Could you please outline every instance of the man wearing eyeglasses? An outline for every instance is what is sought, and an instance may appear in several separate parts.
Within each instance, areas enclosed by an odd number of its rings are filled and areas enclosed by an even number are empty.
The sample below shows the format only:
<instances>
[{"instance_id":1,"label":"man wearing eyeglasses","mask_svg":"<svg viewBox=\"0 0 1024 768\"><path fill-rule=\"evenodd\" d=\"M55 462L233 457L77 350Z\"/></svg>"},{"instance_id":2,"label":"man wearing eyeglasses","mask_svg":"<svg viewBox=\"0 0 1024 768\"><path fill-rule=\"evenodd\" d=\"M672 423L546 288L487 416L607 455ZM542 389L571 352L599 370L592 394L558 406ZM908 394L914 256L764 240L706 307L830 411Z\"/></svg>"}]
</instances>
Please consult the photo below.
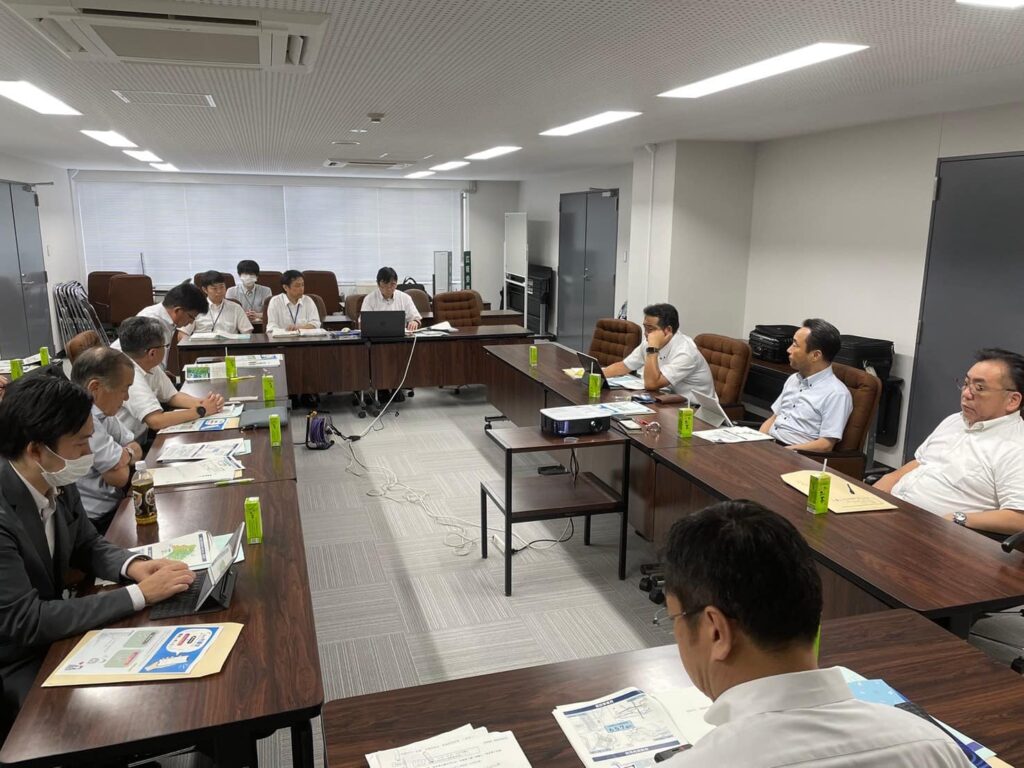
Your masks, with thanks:
<instances>
[{"instance_id":1,"label":"man wearing eyeglasses","mask_svg":"<svg viewBox=\"0 0 1024 768\"><path fill-rule=\"evenodd\" d=\"M1024 390L1024 356L1003 349L989 348L978 351L975 363L964 377L954 382L960 393L960 411L945 418L916 451L914 460L879 480L875 487L969 528L1004 534L1024 530L1024 421L1021 417L1022 397Z\"/></svg>"},{"instance_id":2,"label":"man wearing eyeglasses","mask_svg":"<svg viewBox=\"0 0 1024 768\"><path fill-rule=\"evenodd\" d=\"M757 503L741 500L721 502L676 522L670 531L665 556L665 591L668 613L655 623L671 624L683 666L694 685L714 701L703 717L714 729L664 764L669 768L721 766L799 766L803 768L944 768L971 765L951 738L925 719L894 707L855 700L840 668L818 669L815 642L822 614L822 585L810 548L791 523Z\"/></svg>"}]
</instances>

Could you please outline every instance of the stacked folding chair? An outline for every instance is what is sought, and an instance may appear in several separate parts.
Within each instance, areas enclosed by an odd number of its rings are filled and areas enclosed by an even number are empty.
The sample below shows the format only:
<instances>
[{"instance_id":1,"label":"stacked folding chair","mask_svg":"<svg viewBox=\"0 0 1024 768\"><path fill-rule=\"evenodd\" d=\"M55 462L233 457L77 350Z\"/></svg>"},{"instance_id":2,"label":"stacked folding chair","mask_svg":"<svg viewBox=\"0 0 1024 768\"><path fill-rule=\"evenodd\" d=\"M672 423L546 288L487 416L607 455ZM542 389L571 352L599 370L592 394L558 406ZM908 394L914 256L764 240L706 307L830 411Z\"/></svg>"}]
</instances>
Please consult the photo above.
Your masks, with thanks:
<instances>
[{"instance_id":1,"label":"stacked folding chair","mask_svg":"<svg viewBox=\"0 0 1024 768\"><path fill-rule=\"evenodd\" d=\"M90 303L85 290L78 281L70 281L55 285L53 291L57 321L61 339L62 347L66 347L69 340L80 333L91 330L96 332L105 345L109 345L110 341L101 324L95 310Z\"/></svg>"}]
</instances>

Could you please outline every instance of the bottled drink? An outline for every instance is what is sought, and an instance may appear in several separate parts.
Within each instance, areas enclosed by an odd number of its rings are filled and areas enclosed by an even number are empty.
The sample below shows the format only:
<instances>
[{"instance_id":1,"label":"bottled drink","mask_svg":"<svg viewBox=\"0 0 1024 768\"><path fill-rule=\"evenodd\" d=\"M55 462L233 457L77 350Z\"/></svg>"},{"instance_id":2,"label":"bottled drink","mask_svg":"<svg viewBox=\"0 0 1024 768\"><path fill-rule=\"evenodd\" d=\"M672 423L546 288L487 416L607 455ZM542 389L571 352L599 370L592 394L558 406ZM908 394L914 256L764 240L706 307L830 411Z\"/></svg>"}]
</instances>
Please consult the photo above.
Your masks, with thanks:
<instances>
[{"instance_id":1,"label":"bottled drink","mask_svg":"<svg viewBox=\"0 0 1024 768\"><path fill-rule=\"evenodd\" d=\"M143 525L157 523L157 509L152 475L148 470L144 461L138 461L136 465L136 470L131 480L131 486L137 525Z\"/></svg>"}]
</instances>

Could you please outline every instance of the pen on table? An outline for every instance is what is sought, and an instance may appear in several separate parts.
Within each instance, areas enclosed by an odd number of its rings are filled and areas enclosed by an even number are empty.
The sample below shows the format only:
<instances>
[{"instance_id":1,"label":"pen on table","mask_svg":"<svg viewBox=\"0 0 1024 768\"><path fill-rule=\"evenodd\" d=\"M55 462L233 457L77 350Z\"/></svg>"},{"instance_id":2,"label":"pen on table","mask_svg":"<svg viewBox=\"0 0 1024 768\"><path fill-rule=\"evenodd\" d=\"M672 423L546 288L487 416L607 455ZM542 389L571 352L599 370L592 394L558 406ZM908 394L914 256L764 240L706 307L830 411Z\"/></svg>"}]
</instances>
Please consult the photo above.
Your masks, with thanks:
<instances>
[{"instance_id":1,"label":"pen on table","mask_svg":"<svg viewBox=\"0 0 1024 768\"><path fill-rule=\"evenodd\" d=\"M681 744L677 747L659 752L655 754L654 759L655 762L662 762L668 759L678 753L689 749L693 745L686 743L688 744Z\"/></svg>"},{"instance_id":2,"label":"pen on table","mask_svg":"<svg viewBox=\"0 0 1024 768\"><path fill-rule=\"evenodd\" d=\"M237 382L243 380L250 379L254 379L256 375L244 375L242 376L232 377L228 380L231 382Z\"/></svg>"},{"instance_id":3,"label":"pen on table","mask_svg":"<svg viewBox=\"0 0 1024 768\"><path fill-rule=\"evenodd\" d=\"M254 478L242 478L218 481L213 484L216 486L224 486L238 484L242 484L254 482Z\"/></svg>"},{"instance_id":4,"label":"pen on table","mask_svg":"<svg viewBox=\"0 0 1024 768\"><path fill-rule=\"evenodd\" d=\"M848 490L851 495L855 495L855 492L850 483L846 483Z\"/></svg>"}]
</instances>

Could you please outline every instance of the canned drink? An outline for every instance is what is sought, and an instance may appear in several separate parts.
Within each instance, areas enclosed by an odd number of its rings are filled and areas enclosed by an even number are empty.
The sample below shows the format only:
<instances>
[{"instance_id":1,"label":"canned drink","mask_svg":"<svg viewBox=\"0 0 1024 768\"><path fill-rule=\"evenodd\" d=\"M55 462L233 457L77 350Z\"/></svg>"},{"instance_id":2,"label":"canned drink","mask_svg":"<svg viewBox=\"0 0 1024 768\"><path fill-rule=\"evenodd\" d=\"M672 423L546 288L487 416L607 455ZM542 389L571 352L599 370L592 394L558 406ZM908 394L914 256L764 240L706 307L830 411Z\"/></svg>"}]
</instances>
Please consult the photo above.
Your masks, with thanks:
<instances>
[{"instance_id":1,"label":"canned drink","mask_svg":"<svg viewBox=\"0 0 1024 768\"><path fill-rule=\"evenodd\" d=\"M262 377L262 386L264 401L267 403L272 403L276 398L274 377L268 373L264 373Z\"/></svg>"},{"instance_id":2,"label":"canned drink","mask_svg":"<svg viewBox=\"0 0 1024 768\"><path fill-rule=\"evenodd\" d=\"M602 376L598 373L590 373L588 380L588 395L591 400L596 400L600 398L602 386Z\"/></svg>"},{"instance_id":3,"label":"canned drink","mask_svg":"<svg viewBox=\"0 0 1024 768\"><path fill-rule=\"evenodd\" d=\"M246 528L246 533L249 544L258 544L262 543L263 539L261 505L259 497L246 497L244 504L244 508Z\"/></svg>"},{"instance_id":4,"label":"canned drink","mask_svg":"<svg viewBox=\"0 0 1024 768\"><path fill-rule=\"evenodd\" d=\"M50 363L50 357L48 347L44 346L39 349L40 361L40 366L48 366Z\"/></svg>"},{"instance_id":5,"label":"canned drink","mask_svg":"<svg viewBox=\"0 0 1024 768\"><path fill-rule=\"evenodd\" d=\"M22 377L24 371L22 359L16 358L11 360L11 380L14 381Z\"/></svg>"},{"instance_id":6,"label":"canned drink","mask_svg":"<svg viewBox=\"0 0 1024 768\"><path fill-rule=\"evenodd\" d=\"M529 363L530 367L538 367L538 349L536 345L530 345L529 350Z\"/></svg>"},{"instance_id":7,"label":"canned drink","mask_svg":"<svg viewBox=\"0 0 1024 768\"><path fill-rule=\"evenodd\" d=\"M280 447L282 443L281 418L277 413L272 413L268 419L268 423L270 439L270 443L272 447Z\"/></svg>"},{"instance_id":8,"label":"canned drink","mask_svg":"<svg viewBox=\"0 0 1024 768\"><path fill-rule=\"evenodd\" d=\"M237 377L237 368L236 359L234 355L229 355L224 358L226 376L229 380Z\"/></svg>"},{"instance_id":9,"label":"canned drink","mask_svg":"<svg viewBox=\"0 0 1024 768\"><path fill-rule=\"evenodd\" d=\"M828 511L828 506L830 494L830 475L826 472L816 472L811 474L807 502L807 511L814 514L826 514Z\"/></svg>"},{"instance_id":10,"label":"canned drink","mask_svg":"<svg viewBox=\"0 0 1024 768\"><path fill-rule=\"evenodd\" d=\"M679 437L684 438L692 437L693 433L694 415L693 409L689 407L684 407L679 409L677 431Z\"/></svg>"}]
</instances>

